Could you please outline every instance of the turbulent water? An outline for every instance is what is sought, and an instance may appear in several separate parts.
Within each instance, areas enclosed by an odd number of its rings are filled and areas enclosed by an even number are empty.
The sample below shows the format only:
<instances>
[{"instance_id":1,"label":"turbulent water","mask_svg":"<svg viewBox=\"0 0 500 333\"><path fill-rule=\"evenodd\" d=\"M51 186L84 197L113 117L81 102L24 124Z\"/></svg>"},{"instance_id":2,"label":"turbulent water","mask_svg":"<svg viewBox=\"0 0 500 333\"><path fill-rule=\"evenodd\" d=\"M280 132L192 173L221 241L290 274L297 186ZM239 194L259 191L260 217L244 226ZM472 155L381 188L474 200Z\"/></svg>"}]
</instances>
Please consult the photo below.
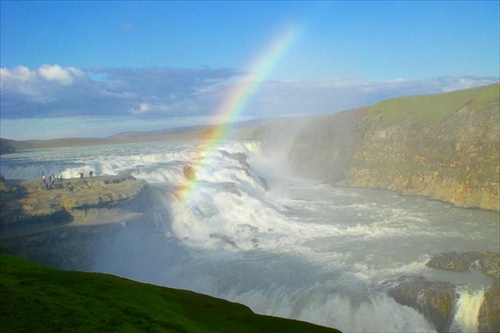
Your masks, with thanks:
<instances>
[{"instance_id":1,"label":"turbulent water","mask_svg":"<svg viewBox=\"0 0 500 333\"><path fill-rule=\"evenodd\" d=\"M479 307L484 291L492 282L480 272L452 273L429 268L424 265L433 255L444 252L481 250L498 251L498 213L463 209L417 197L401 196L388 191L341 188L286 176L285 160L280 163L261 153L258 142L224 142L217 148L194 141L188 142L133 144L49 149L28 151L2 156L0 173L8 179L25 179L40 178L42 172L66 178L77 177L81 171L88 175L91 170L97 175L129 174L149 182L157 189L159 206L154 211L157 220L155 234L126 230L114 236L100 249L95 270L111 273L143 281L201 292L245 304L258 313L299 319L347 331L415 332L434 331L433 326L417 311L398 304L385 293L400 276L415 275L452 282L460 286L460 297L452 331L476 331ZM192 165L197 179L197 186L186 203L175 201L173 188L186 182L183 170L184 165ZM249 170L237 160L221 152L248 154Z\"/></svg>"}]
</instances>

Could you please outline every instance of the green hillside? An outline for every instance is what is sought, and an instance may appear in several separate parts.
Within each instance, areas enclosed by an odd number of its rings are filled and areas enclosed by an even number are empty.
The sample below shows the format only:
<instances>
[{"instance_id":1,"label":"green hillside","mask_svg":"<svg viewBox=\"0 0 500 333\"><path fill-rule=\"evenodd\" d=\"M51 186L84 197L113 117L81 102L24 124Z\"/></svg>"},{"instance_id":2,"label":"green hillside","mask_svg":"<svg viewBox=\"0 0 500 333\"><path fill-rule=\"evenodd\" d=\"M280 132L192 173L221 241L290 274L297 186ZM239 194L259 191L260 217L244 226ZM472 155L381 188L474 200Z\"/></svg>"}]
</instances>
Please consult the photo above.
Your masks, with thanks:
<instances>
[{"instance_id":1,"label":"green hillside","mask_svg":"<svg viewBox=\"0 0 500 333\"><path fill-rule=\"evenodd\" d=\"M408 122L419 123L417 122L437 123L453 113L458 111L466 107L471 109L480 110L486 109L498 105L498 101L500 92L500 83L492 85L446 93L396 98L382 101L371 107L368 116L373 117L381 113L385 124L393 123Z\"/></svg>"},{"instance_id":2,"label":"green hillside","mask_svg":"<svg viewBox=\"0 0 500 333\"><path fill-rule=\"evenodd\" d=\"M29 262L13 256L0 255L0 319L2 332L55 332L59 331L86 332L100 331L105 332L339 332L336 330L298 321L254 314L251 310L243 305L183 290L178 290L141 283L105 274L57 270Z\"/></svg>"}]
</instances>

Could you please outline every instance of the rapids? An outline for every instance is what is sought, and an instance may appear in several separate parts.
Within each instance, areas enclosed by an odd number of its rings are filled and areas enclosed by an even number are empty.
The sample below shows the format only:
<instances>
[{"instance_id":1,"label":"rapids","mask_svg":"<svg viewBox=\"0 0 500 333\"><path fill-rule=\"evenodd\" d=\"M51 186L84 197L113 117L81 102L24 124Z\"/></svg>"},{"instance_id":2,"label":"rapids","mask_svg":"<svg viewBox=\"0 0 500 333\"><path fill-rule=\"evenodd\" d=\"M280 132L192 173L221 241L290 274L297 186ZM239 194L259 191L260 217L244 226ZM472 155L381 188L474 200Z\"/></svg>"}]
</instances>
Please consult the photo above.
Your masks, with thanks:
<instances>
[{"instance_id":1,"label":"rapids","mask_svg":"<svg viewBox=\"0 0 500 333\"><path fill-rule=\"evenodd\" d=\"M401 196L388 191L342 188L287 176L286 161L277 162L262 155L258 142L226 141L216 148L201 142L150 143L46 149L27 151L1 156L0 173L8 179L30 179L52 174L66 178L77 177L80 171L88 175L91 170L97 175L129 174L152 183L162 208L157 210L157 230L150 230L161 237L150 238L133 230L126 230L112 237L99 253L94 270L176 288L188 289L245 304L258 313L298 319L336 328L346 332L434 332L433 326L415 310L397 303L385 293L400 276L418 275L451 282L459 286L461 295L451 330L457 332L474 331L477 326L477 315L484 290L491 285L492 280L479 272L453 273L428 268L424 264L435 254L453 251L460 252L486 250L497 252L499 247L498 230L498 213L464 209L418 197ZM187 182L182 170L187 164L193 168L198 183L186 203L175 200L174 187ZM222 151L230 153L245 152L251 167L247 169L240 161L228 157Z\"/></svg>"}]
</instances>

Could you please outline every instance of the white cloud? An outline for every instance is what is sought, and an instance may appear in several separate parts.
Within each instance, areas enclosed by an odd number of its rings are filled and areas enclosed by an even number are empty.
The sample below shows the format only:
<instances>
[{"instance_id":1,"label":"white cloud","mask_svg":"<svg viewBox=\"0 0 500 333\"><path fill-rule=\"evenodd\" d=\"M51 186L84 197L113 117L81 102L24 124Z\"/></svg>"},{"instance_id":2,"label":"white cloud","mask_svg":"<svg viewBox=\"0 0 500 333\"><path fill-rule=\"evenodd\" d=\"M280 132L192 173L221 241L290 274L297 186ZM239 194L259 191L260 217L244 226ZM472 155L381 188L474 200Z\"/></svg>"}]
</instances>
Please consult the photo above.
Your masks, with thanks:
<instances>
[{"instance_id":1,"label":"white cloud","mask_svg":"<svg viewBox=\"0 0 500 333\"><path fill-rule=\"evenodd\" d=\"M56 65L44 65L36 70L21 66L11 69L1 68L1 119L29 118L33 117L124 116L131 115L138 118L191 117L215 116L219 113L218 109L234 90L243 83L236 79L242 78L240 71L226 69L193 69L149 68L143 69L107 68L81 69ZM266 81L261 83L249 100L241 115L245 117L267 117L320 114L331 113L357 107L371 105L385 99L403 96L436 93L474 87L498 82L498 77L482 77L470 76L431 78L422 80L410 79L398 79L390 81L361 81L350 78L336 78L318 81Z\"/></svg>"},{"instance_id":2,"label":"white cloud","mask_svg":"<svg viewBox=\"0 0 500 333\"><path fill-rule=\"evenodd\" d=\"M26 67L18 67L11 69L1 68L2 118L54 117L87 115L118 115L133 114L151 117L158 114L167 112L171 115L178 116L209 114L211 105L205 99L209 94L210 89L200 94L204 89L239 74L235 71L226 69L186 69L152 68L135 70L122 68L99 68L86 70L56 65L44 65L37 69L30 69Z\"/></svg>"},{"instance_id":3,"label":"white cloud","mask_svg":"<svg viewBox=\"0 0 500 333\"><path fill-rule=\"evenodd\" d=\"M13 110L9 108L16 108L20 105L14 105L17 103L27 107L32 102L32 112L35 112L36 104L45 104L58 101L66 95L71 88L70 86L78 83L80 85L88 81L88 77L84 71L73 67L63 68L57 65L44 65L37 69L30 69L23 66L19 66L12 69L1 68L2 112L8 116ZM40 116L40 114L35 115Z\"/></svg>"},{"instance_id":4,"label":"white cloud","mask_svg":"<svg viewBox=\"0 0 500 333\"><path fill-rule=\"evenodd\" d=\"M169 111L169 106L159 103L161 104L140 103L138 108L132 108L131 111L132 114L138 115L146 113L164 113Z\"/></svg>"},{"instance_id":5,"label":"white cloud","mask_svg":"<svg viewBox=\"0 0 500 333\"><path fill-rule=\"evenodd\" d=\"M12 70L1 68L0 71L2 79L1 82L2 86L7 82L17 81L21 81L26 82L32 80L36 77L36 73L28 68L23 66L19 66L12 69Z\"/></svg>"},{"instance_id":6,"label":"white cloud","mask_svg":"<svg viewBox=\"0 0 500 333\"><path fill-rule=\"evenodd\" d=\"M0 88L2 93L2 97L11 92L13 92L30 97L35 98L40 95L38 91L32 87L32 82L36 81L36 72L32 71L28 68L23 66L18 66L11 70L3 68L0 69L1 80L0 81Z\"/></svg>"},{"instance_id":7,"label":"white cloud","mask_svg":"<svg viewBox=\"0 0 500 333\"><path fill-rule=\"evenodd\" d=\"M147 103L140 103L139 108L133 108L131 109L131 113L136 114L140 114L148 112L150 108L150 105Z\"/></svg>"},{"instance_id":8,"label":"white cloud","mask_svg":"<svg viewBox=\"0 0 500 333\"><path fill-rule=\"evenodd\" d=\"M50 81L54 81L59 83L63 85L71 85L74 81L75 78L81 78L87 76L84 72L73 67L63 68L57 65L42 65L38 70L38 72L42 78Z\"/></svg>"},{"instance_id":9,"label":"white cloud","mask_svg":"<svg viewBox=\"0 0 500 333\"><path fill-rule=\"evenodd\" d=\"M43 65L38 69L30 69L24 66L19 66L12 69L0 68L2 89L14 86L17 84L30 84L43 83L47 81L52 81L64 85L70 85L76 80L86 79L87 77L86 73L82 70L72 67L63 68L57 65Z\"/></svg>"}]
</instances>

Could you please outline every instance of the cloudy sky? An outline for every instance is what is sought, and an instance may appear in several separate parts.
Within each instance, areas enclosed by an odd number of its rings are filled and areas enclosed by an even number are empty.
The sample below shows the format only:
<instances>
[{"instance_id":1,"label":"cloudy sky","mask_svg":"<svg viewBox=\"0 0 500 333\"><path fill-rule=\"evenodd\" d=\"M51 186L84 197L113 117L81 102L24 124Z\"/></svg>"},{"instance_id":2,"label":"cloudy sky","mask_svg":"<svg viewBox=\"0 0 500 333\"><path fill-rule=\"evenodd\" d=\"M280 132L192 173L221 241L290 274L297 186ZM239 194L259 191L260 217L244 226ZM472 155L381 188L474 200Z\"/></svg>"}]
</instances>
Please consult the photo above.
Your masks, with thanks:
<instances>
[{"instance_id":1,"label":"cloudy sky","mask_svg":"<svg viewBox=\"0 0 500 333\"><path fill-rule=\"evenodd\" d=\"M348 2L344 1L264 2L173 2L104 1L42 2L1 1L0 23L1 97L1 137L18 140L69 137L105 137L119 132L135 130L143 131L229 120L330 113L371 104L391 97L442 92L490 84L499 81L499 14L499 1L483 1Z\"/></svg>"}]
</instances>

